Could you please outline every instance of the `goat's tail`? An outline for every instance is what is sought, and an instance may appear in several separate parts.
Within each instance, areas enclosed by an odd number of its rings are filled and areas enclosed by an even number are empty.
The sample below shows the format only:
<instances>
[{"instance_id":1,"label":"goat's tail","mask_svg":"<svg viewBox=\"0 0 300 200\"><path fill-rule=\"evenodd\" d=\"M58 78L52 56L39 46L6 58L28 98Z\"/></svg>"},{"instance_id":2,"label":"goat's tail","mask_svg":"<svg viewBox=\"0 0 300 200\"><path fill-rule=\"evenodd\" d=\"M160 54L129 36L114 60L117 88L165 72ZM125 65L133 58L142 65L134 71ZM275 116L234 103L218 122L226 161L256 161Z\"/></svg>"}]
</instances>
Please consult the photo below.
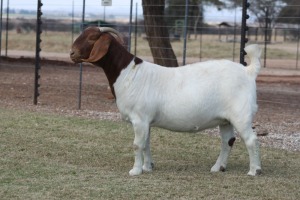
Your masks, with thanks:
<instances>
[{"instance_id":1,"label":"goat's tail","mask_svg":"<svg viewBox=\"0 0 300 200\"><path fill-rule=\"evenodd\" d=\"M261 52L261 48L256 44L251 44L253 45L248 45L245 49L246 52L248 57L250 58L250 64L245 68L247 73L255 78L258 74L260 70L261 66L260 61Z\"/></svg>"}]
</instances>

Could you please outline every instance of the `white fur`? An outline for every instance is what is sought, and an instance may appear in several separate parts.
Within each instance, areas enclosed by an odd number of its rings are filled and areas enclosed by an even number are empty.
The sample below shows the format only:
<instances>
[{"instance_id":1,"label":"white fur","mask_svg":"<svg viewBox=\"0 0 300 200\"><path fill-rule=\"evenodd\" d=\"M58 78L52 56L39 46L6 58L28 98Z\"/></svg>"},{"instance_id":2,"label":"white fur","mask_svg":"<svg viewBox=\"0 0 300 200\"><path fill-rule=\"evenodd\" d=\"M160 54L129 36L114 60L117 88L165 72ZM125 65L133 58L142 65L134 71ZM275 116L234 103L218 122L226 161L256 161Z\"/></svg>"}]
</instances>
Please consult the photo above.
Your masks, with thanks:
<instances>
[{"instance_id":1,"label":"white fur","mask_svg":"<svg viewBox=\"0 0 300 200\"><path fill-rule=\"evenodd\" d=\"M260 162L257 138L252 129L252 119L257 110L256 97L256 88L255 79L260 68L260 48L256 45L250 45L245 49L250 57L251 62L249 66L245 67L240 64L225 60L217 60L197 63L176 68L169 68L143 61L144 62L136 66L133 61L123 70L114 85L118 109L124 119L131 122L133 126L135 134L134 144L135 152L135 160L133 168L129 173L132 175L138 175L145 171L152 171L152 160L150 150L150 127L154 126L176 131L191 132L195 132L212 127L219 126L222 140L222 147L220 155L216 163L210 171L219 171L226 168L227 160L231 148L228 144L229 139L234 137L233 131L233 127L237 130L245 142L250 156L250 168L249 175L254 175L261 169Z\"/></svg>"}]
</instances>

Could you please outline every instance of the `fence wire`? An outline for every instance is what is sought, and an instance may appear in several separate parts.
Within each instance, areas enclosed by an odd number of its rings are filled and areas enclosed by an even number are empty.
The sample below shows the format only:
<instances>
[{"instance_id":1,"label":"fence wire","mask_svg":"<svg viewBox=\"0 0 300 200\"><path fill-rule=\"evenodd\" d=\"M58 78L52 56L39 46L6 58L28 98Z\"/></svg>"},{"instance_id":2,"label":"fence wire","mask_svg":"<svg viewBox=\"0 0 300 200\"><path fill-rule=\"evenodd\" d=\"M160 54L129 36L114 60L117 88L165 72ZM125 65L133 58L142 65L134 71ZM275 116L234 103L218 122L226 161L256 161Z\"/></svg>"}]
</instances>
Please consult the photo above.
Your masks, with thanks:
<instances>
[{"instance_id":1,"label":"fence wire","mask_svg":"<svg viewBox=\"0 0 300 200\"><path fill-rule=\"evenodd\" d=\"M258 113L257 121L261 120L269 122L273 121L272 128L270 124L265 125L275 133L276 129L292 131L281 124L294 122L291 126L296 130L292 133L299 133L300 108L299 104L300 94L298 76L292 73L299 73L299 43L300 23L291 24L280 22L265 25L262 21L268 21L267 15L258 22L255 16L250 12L250 18L247 23L249 30L247 34L250 43L258 43L263 47L266 43L266 54L265 69L271 73L288 72L288 78L294 76L292 80L285 78L280 82L264 81L258 80L258 102L260 109ZM44 1L42 18L43 24L43 32L41 36L42 60L54 60L66 62L65 66L46 62L41 64L41 81L39 105L63 110L77 108L77 102L79 78L79 66L69 64L69 49L74 39L80 34L83 1L75 0L73 1L63 1L58 4L53 1ZM236 7L226 11L216 12L214 8L203 4L204 15L200 17L195 15L190 11L196 9L190 4L187 25L183 21L186 13L170 13L163 16L170 34L169 38L176 56L177 61L181 64L185 58L187 64L212 59L228 59L238 62L239 58L240 36L240 25L241 7ZM1 94L0 103L18 102L22 104L31 104L33 92L33 79L34 63L22 61L22 57L34 57L35 45L36 1L20 2L16 0L9 0L12 4L17 2L25 8L32 7L32 13L25 10L10 9L8 15L3 7L1 56L0 70ZM110 7L102 7L100 1L90 0L85 2L85 19L84 26L96 25L105 26L111 26L122 32L126 39L131 38L126 44L131 44L130 51L145 60L153 61L144 26L141 1L133 1L132 8L132 16L129 15L131 7L130 1L122 1L118 4L114 4ZM88 66L83 66L82 109L91 110L104 110L110 112L117 111L102 70ZM300 16L291 12L288 16L280 17L277 21L288 20L300 21ZM186 49L183 44L183 28L187 28ZM10 62L4 59L6 57L20 58L20 62ZM294 8L300 12L300 5L293 5ZM185 7L185 4L175 6L179 8ZM185 50L187 56L183 59L184 53ZM193 23L197 18L199 23ZM130 26L132 32L129 36ZM103 104L106 108L100 108ZM153 46L154 49L161 48Z\"/></svg>"},{"instance_id":2,"label":"fence wire","mask_svg":"<svg viewBox=\"0 0 300 200\"><path fill-rule=\"evenodd\" d=\"M217 12L210 6L189 5L189 13L184 13L184 10L185 4L173 6L175 12L167 12L163 17L170 34L169 38L172 42L172 48L174 49L178 62L182 64L184 59L188 63L209 59L215 59L224 58L238 61L239 57L241 7L232 8L227 11ZM131 52L143 57L151 58L151 53L144 30L145 30L143 20L141 1L133 1L132 6L129 2L119 1L112 6L106 7L101 6L100 1L93 0L85 1L85 26L94 25L109 26L113 26L124 34L126 38L131 38L131 42L127 41L130 46ZM295 69L299 69L298 65L299 55L299 24L277 23L268 24L267 30L263 21L269 21L263 19L257 20L255 15L250 13L250 18L247 23L249 27L247 34L250 43L258 43L263 45L267 39L266 57L267 61L265 67L271 67L280 68L285 67ZM83 0L70 0L58 4L53 1L46 1L42 8L44 13L43 17L42 52L59 52L67 54L72 41L76 38L81 27L82 12ZM22 6L34 9L30 11L10 8L7 16L7 9L3 7L3 22L2 33L9 31L7 35L2 34L2 47L1 55L10 56L14 55L14 50L33 51L34 45L17 45L14 41L15 37L31 34L34 34L35 28L35 15L36 1L29 1ZM63 41L63 46L59 49L54 48L53 42L56 32L64 32L66 37L70 38ZM289 16L278 17L277 21L291 19L299 21L300 17L294 13ZM183 28L187 28L187 44L185 48L183 43L185 39L183 33ZM195 15L194 10L200 8L204 10L203 16ZM277 59L286 59L285 66L278 64ZM14 5L17 0L10 0L10 3ZM184 19L187 15L187 24L184 24ZM131 8L133 16L129 16ZM130 19L132 19L132 24L128 24ZM299 8L299 4L292 7ZM3 1L5 5L9 1ZM128 34L131 27L131 35ZM214 53L212 49L218 49ZM280 3L276 5L283 7ZM53 43L48 45L48 41ZM143 51L140 50L143 45ZM210 10L214 10L211 14ZM266 31L268 34L266 39ZM159 48L154 46L154 49Z\"/></svg>"}]
</instances>

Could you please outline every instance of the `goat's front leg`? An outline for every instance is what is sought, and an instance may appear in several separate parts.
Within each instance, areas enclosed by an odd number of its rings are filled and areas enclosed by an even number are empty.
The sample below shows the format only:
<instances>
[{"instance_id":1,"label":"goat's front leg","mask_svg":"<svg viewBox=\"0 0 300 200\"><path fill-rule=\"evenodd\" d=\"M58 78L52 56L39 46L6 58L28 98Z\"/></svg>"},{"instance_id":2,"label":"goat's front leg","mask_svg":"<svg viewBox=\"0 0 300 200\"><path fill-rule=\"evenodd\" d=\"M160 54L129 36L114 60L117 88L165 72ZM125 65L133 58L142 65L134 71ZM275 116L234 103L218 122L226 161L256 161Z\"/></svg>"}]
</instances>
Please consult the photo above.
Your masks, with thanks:
<instances>
[{"instance_id":1,"label":"goat's front leg","mask_svg":"<svg viewBox=\"0 0 300 200\"><path fill-rule=\"evenodd\" d=\"M147 136L145 148L143 152L144 154L144 164L142 168L144 172L151 172L153 170L154 164L152 160L151 152L150 147L150 128L148 132L148 138Z\"/></svg>"},{"instance_id":2,"label":"goat's front leg","mask_svg":"<svg viewBox=\"0 0 300 200\"><path fill-rule=\"evenodd\" d=\"M133 144L134 149L135 159L133 168L129 171L129 174L133 176L135 175L139 175L142 173L143 169L143 153L145 150L145 149L149 147L149 152L150 150L150 143L148 146L146 142L149 137L149 124L148 124L141 122L136 123L132 122L133 125L135 136ZM147 167L149 166L144 166Z\"/></svg>"}]
</instances>

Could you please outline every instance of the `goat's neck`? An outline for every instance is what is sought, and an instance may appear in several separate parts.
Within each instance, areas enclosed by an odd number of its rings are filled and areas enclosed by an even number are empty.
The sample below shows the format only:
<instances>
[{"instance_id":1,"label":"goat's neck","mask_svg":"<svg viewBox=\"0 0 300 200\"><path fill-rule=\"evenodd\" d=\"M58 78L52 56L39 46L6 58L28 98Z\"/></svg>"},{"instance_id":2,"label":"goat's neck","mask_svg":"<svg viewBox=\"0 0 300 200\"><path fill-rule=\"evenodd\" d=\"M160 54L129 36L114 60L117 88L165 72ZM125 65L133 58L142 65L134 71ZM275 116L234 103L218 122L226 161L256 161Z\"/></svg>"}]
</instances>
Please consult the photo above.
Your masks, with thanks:
<instances>
[{"instance_id":1,"label":"goat's neck","mask_svg":"<svg viewBox=\"0 0 300 200\"><path fill-rule=\"evenodd\" d=\"M101 59L95 63L94 64L103 68L104 71L109 82L110 87L113 94L116 98L113 85L116 81L120 74L123 69L125 69L134 58L134 57L135 56L130 53L121 45L116 41L113 40L106 55ZM142 60L138 58L135 58L135 64L138 64L142 62Z\"/></svg>"}]
</instances>

